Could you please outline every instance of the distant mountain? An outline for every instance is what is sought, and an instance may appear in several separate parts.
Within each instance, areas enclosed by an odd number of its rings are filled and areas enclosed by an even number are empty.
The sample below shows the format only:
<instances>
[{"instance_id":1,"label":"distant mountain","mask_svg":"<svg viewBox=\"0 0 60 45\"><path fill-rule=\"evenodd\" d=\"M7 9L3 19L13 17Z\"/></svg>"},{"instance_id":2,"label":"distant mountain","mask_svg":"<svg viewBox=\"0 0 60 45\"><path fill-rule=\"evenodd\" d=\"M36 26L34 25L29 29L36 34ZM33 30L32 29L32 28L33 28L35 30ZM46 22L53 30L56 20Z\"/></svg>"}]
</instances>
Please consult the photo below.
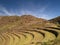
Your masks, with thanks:
<instances>
[{"instance_id":1,"label":"distant mountain","mask_svg":"<svg viewBox=\"0 0 60 45\"><path fill-rule=\"evenodd\" d=\"M60 24L60 16L59 16L57 17L56 17L48 21L55 23L56 25L57 23Z\"/></svg>"}]
</instances>

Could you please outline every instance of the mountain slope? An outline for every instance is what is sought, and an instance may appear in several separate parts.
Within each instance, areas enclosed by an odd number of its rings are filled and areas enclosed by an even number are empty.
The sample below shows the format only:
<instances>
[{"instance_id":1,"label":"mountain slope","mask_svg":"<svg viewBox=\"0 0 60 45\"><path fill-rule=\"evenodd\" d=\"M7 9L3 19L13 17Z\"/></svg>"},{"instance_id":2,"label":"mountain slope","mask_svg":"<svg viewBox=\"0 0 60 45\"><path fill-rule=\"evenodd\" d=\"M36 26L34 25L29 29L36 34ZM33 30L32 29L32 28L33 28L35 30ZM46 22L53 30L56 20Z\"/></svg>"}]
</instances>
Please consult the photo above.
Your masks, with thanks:
<instances>
[{"instance_id":1,"label":"mountain slope","mask_svg":"<svg viewBox=\"0 0 60 45\"><path fill-rule=\"evenodd\" d=\"M51 23L47 20L40 18L35 17L30 15L24 15L20 16L4 16L0 17L0 45L46 45L44 44L49 45L60 45L60 27L56 26L55 24Z\"/></svg>"},{"instance_id":2,"label":"mountain slope","mask_svg":"<svg viewBox=\"0 0 60 45\"><path fill-rule=\"evenodd\" d=\"M57 17L50 20L49 21L51 22L60 24L60 16Z\"/></svg>"},{"instance_id":3,"label":"mountain slope","mask_svg":"<svg viewBox=\"0 0 60 45\"><path fill-rule=\"evenodd\" d=\"M30 15L24 15L20 16L4 16L6 17L3 16L1 17L0 22L0 28L1 30L6 29L14 29L27 28L37 28L50 26L55 26L55 24L51 23L48 21L44 19L35 17Z\"/></svg>"}]
</instances>

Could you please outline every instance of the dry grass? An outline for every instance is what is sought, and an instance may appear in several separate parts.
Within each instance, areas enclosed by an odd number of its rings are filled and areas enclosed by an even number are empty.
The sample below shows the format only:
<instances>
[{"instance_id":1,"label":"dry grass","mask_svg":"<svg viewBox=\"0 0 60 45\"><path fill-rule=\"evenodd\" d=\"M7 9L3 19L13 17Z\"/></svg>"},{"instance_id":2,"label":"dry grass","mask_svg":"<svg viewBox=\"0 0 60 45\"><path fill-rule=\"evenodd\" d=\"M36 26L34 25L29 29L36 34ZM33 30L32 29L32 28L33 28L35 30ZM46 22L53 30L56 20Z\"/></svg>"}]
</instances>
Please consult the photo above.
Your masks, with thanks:
<instances>
[{"instance_id":1,"label":"dry grass","mask_svg":"<svg viewBox=\"0 0 60 45\"><path fill-rule=\"evenodd\" d=\"M52 23L50 23L49 21L40 18L37 18L33 16L28 15L27 17L25 14L24 16L20 16L19 18L18 16L10 16L10 17L9 16L6 16L6 17L0 17L0 23L1 25L0 25L0 45L59 45L60 43L59 43L60 42L60 27ZM58 33L58 36L55 35L56 34L51 32L51 31L54 31ZM44 29L47 29L48 31L44 30ZM50 27L52 27L51 29ZM50 31L49 30L50 30Z\"/></svg>"}]
</instances>

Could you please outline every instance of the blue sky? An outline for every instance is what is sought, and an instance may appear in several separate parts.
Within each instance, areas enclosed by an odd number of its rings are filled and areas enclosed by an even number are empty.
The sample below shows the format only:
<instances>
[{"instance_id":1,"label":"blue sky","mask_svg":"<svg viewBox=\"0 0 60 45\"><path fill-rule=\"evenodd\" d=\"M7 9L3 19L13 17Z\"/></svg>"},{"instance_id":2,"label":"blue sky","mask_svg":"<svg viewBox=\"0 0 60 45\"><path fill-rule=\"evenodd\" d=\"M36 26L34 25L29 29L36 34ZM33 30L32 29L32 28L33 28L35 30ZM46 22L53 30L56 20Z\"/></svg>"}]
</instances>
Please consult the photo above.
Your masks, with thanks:
<instances>
[{"instance_id":1,"label":"blue sky","mask_svg":"<svg viewBox=\"0 0 60 45\"><path fill-rule=\"evenodd\" d=\"M26 15L30 14L37 17L46 19L50 19L55 17L60 16L60 0L0 0L0 16L11 16L18 15L18 16L26 14L28 14Z\"/></svg>"}]
</instances>

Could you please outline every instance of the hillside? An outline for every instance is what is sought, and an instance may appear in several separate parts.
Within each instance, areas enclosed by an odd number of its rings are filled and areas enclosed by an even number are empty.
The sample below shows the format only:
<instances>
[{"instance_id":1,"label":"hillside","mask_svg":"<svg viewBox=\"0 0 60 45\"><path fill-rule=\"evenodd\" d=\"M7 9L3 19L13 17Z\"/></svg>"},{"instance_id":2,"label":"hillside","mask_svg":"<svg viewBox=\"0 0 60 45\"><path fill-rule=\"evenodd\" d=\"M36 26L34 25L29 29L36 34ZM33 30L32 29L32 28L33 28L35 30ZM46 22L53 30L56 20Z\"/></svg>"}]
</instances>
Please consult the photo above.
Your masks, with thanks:
<instances>
[{"instance_id":1,"label":"hillside","mask_svg":"<svg viewBox=\"0 0 60 45\"><path fill-rule=\"evenodd\" d=\"M48 20L51 22L55 23L56 25L56 23L60 24L60 16L56 17L52 19Z\"/></svg>"},{"instance_id":2,"label":"hillside","mask_svg":"<svg viewBox=\"0 0 60 45\"><path fill-rule=\"evenodd\" d=\"M35 17L31 15L24 15L20 16L0 16L0 45L60 45L60 27L59 27L55 24L50 22L50 21L40 18Z\"/></svg>"},{"instance_id":3,"label":"hillside","mask_svg":"<svg viewBox=\"0 0 60 45\"><path fill-rule=\"evenodd\" d=\"M20 16L4 16L0 17L0 28L3 29L14 29L25 28L23 27L28 28L37 28L50 26L55 26L55 24L51 23L48 21L44 19L35 17L31 15L24 15Z\"/></svg>"}]
</instances>

